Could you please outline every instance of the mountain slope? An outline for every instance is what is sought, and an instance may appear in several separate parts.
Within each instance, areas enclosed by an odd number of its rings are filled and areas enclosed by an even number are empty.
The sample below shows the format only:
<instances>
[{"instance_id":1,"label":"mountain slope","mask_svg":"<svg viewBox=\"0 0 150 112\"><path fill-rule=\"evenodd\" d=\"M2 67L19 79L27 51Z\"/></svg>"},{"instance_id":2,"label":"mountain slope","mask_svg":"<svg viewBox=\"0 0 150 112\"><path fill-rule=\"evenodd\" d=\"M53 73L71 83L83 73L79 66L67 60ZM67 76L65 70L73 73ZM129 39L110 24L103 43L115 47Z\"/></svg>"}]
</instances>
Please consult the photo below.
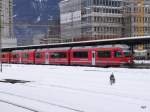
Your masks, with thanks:
<instances>
[{"instance_id":1,"label":"mountain slope","mask_svg":"<svg viewBox=\"0 0 150 112\"><path fill-rule=\"evenodd\" d=\"M37 22L37 19L38 21L40 16L40 22L46 22L53 17L54 18L58 17L59 15L59 9L58 4L59 0L14 0L14 9L15 21L22 21L20 20L32 22Z\"/></svg>"},{"instance_id":2,"label":"mountain slope","mask_svg":"<svg viewBox=\"0 0 150 112\"><path fill-rule=\"evenodd\" d=\"M47 28L45 25L44 27L36 26L33 27L32 24L44 24L44 25L49 23L49 21L58 19L59 17L59 8L58 4L60 0L14 0L14 23L16 24L20 23L24 25L16 26L15 27L15 33L18 40L18 45L23 44L32 44L32 42L31 41L34 34L43 33L45 33L47 29ZM31 26L23 26L26 24L31 24ZM25 40L29 40L29 43L27 42L24 43Z\"/></svg>"}]
</instances>

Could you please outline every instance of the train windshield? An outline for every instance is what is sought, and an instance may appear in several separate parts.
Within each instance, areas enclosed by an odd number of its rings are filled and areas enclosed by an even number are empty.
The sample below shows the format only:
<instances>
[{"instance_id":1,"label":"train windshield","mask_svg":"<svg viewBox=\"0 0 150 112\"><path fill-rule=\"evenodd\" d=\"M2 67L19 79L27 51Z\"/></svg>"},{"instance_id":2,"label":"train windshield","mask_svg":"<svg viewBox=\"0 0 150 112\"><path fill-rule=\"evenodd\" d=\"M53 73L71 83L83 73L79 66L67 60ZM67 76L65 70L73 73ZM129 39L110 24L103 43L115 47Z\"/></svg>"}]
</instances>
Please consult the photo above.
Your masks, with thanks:
<instances>
[{"instance_id":1,"label":"train windshield","mask_svg":"<svg viewBox=\"0 0 150 112\"><path fill-rule=\"evenodd\" d=\"M122 57L122 53L119 51L115 51L115 52L114 56L118 58L121 57Z\"/></svg>"},{"instance_id":2,"label":"train windshield","mask_svg":"<svg viewBox=\"0 0 150 112\"><path fill-rule=\"evenodd\" d=\"M124 54L125 57L130 57L131 55L132 54L128 51L125 51Z\"/></svg>"}]
</instances>

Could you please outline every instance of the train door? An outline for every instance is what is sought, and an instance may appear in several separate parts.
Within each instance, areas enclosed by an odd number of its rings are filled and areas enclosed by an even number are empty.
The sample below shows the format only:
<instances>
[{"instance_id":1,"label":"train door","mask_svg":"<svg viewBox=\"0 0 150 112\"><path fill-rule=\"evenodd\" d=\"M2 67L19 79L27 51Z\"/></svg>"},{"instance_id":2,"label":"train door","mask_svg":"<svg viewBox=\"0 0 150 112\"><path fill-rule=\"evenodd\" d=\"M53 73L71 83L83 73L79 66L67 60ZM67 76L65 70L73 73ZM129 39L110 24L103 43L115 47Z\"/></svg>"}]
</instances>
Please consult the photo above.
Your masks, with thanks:
<instances>
[{"instance_id":1,"label":"train door","mask_svg":"<svg viewBox=\"0 0 150 112\"><path fill-rule=\"evenodd\" d=\"M96 63L96 52L94 51L92 51L92 65L93 67Z\"/></svg>"},{"instance_id":2,"label":"train door","mask_svg":"<svg viewBox=\"0 0 150 112\"><path fill-rule=\"evenodd\" d=\"M17 63L22 64L22 52L20 52L18 53L18 57L19 61L18 59L19 62Z\"/></svg>"},{"instance_id":3,"label":"train door","mask_svg":"<svg viewBox=\"0 0 150 112\"><path fill-rule=\"evenodd\" d=\"M49 64L49 52L45 52L45 64Z\"/></svg>"}]
</instances>

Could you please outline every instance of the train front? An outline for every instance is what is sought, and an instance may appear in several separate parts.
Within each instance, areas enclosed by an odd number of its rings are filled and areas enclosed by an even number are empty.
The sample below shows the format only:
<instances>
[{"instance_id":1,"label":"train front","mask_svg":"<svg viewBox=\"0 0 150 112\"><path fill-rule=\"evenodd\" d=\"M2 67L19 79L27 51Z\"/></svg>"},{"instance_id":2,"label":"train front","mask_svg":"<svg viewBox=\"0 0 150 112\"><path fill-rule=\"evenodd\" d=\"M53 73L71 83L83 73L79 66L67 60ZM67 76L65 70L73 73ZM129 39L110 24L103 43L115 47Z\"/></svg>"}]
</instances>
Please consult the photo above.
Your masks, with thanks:
<instances>
[{"instance_id":1,"label":"train front","mask_svg":"<svg viewBox=\"0 0 150 112\"><path fill-rule=\"evenodd\" d=\"M123 61L125 66L129 66L129 67L133 65L134 64L133 57L133 56L130 50L123 50Z\"/></svg>"}]
</instances>

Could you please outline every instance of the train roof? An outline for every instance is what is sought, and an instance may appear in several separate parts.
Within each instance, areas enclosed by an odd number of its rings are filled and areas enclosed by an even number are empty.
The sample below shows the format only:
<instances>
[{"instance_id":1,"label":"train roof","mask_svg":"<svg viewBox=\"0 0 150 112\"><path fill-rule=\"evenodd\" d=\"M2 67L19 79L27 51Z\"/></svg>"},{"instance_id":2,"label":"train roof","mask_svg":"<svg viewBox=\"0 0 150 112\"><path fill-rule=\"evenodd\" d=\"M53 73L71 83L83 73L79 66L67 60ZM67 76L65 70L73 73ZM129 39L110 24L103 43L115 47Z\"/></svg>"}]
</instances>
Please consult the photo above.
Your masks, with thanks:
<instances>
[{"instance_id":1,"label":"train roof","mask_svg":"<svg viewBox=\"0 0 150 112\"><path fill-rule=\"evenodd\" d=\"M83 46L79 47L72 47L72 49L84 49L93 48L95 46Z\"/></svg>"},{"instance_id":2,"label":"train roof","mask_svg":"<svg viewBox=\"0 0 150 112\"><path fill-rule=\"evenodd\" d=\"M58 43L49 44L35 45L22 46L14 47L10 47L12 48L6 47L2 49L7 50L12 50L27 49L36 49L45 48L49 48L64 47L72 47L87 46L99 45L114 44L124 44L137 43L141 43L141 41L146 41L146 42L150 41L150 36L138 36L136 37L128 37L122 38L110 39L94 40L86 41L74 42Z\"/></svg>"},{"instance_id":3,"label":"train roof","mask_svg":"<svg viewBox=\"0 0 150 112\"><path fill-rule=\"evenodd\" d=\"M82 49L82 50L86 49L85 50L89 48L97 49L101 49L99 48L104 49L123 49L123 46L119 45L114 45L116 46L110 45L106 45L102 46L90 46L76 47L71 48L74 50ZM126 51L126 48L125 49Z\"/></svg>"},{"instance_id":4,"label":"train roof","mask_svg":"<svg viewBox=\"0 0 150 112\"><path fill-rule=\"evenodd\" d=\"M60 47L56 48L47 48L37 49L38 51L41 50L67 50L71 48L72 47Z\"/></svg>"},{"instance_id":5,"label":"train roof","mask_svg":"<svg viewBox=\"0 0 150 112\"><path fill-rule=\"evenodd\" d=\"M67 50L71 48L72 47L60 47L56 48L50 48L47 50Z\"/></svg>"}]
</instances>

